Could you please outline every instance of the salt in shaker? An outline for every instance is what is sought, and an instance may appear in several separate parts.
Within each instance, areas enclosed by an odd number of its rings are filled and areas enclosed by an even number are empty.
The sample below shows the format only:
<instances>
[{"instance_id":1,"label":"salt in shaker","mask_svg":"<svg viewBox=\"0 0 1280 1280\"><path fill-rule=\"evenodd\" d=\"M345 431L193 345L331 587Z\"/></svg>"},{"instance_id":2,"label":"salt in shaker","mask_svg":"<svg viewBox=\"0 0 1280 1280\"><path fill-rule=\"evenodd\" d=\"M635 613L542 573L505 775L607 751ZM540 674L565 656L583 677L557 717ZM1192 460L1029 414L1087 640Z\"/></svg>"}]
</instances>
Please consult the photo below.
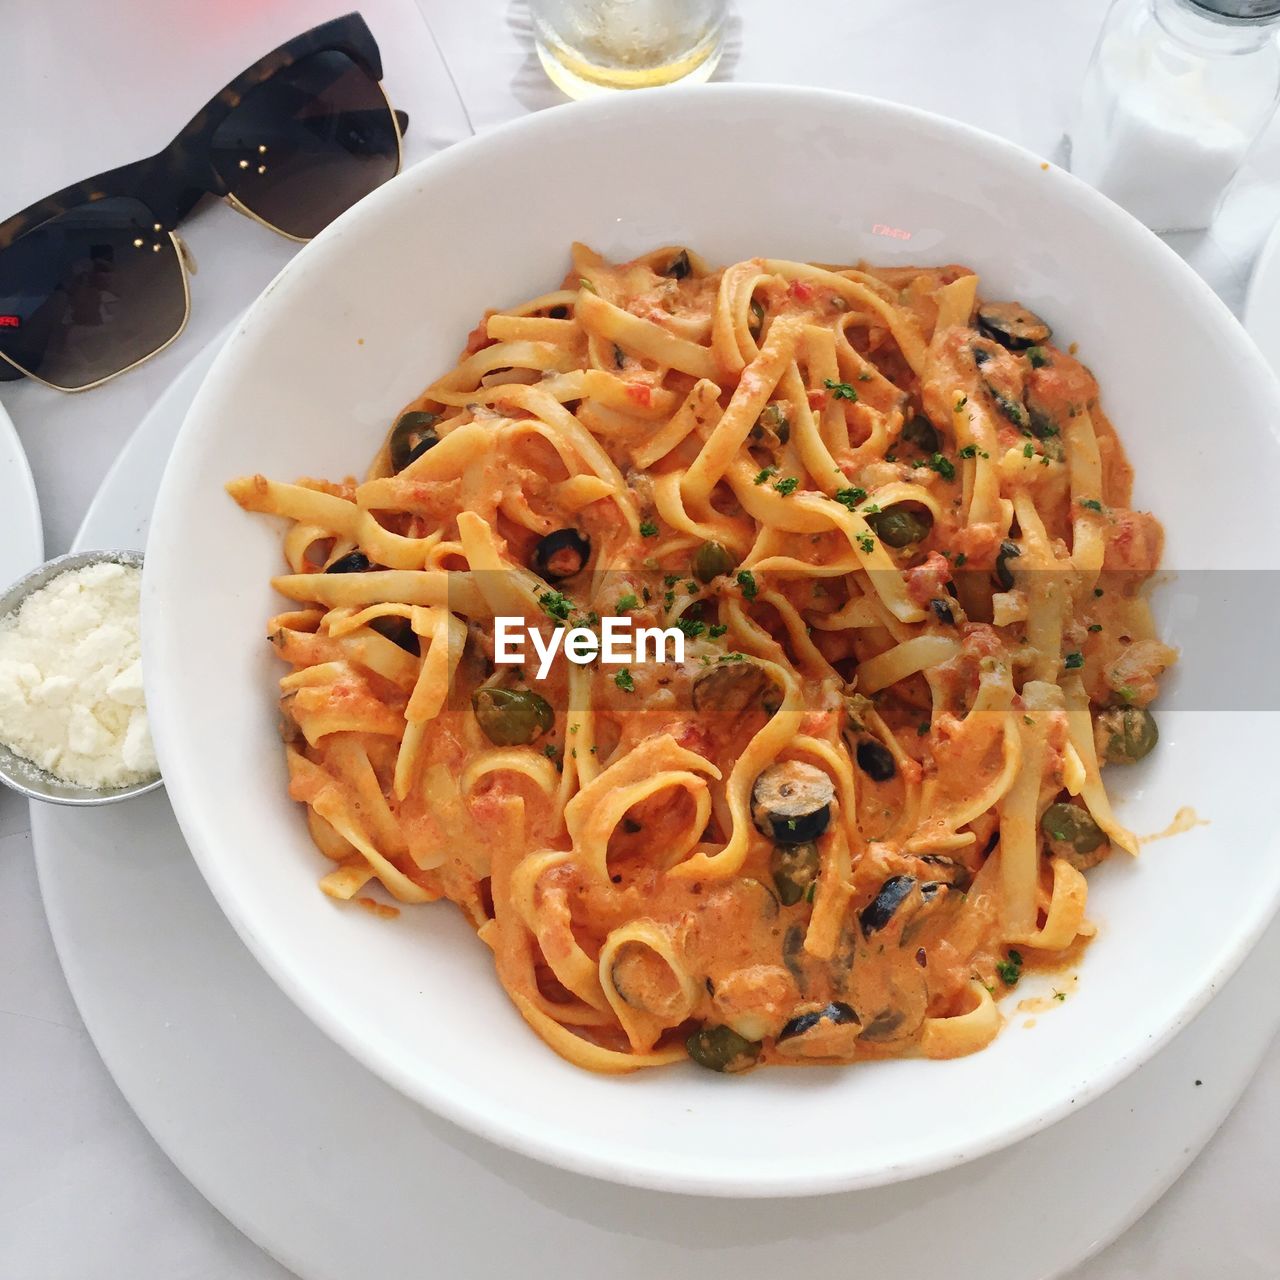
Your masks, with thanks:
<instances>
[{"instance_id":1,"label":"salt in shaker","mask_svg":"<svg viewBox=\"0 0 1280 1280\"><path fill-rule=\"evenodd\" d=\"M1115 0L1101 32L1068 133L1070 169L1158 232L1204 229L1211 223L1224 193L1257 136L1270 119L1280 96L1280 52L1272 36L1280 22L1280 0Z\"/></svg>"}]
</instances>

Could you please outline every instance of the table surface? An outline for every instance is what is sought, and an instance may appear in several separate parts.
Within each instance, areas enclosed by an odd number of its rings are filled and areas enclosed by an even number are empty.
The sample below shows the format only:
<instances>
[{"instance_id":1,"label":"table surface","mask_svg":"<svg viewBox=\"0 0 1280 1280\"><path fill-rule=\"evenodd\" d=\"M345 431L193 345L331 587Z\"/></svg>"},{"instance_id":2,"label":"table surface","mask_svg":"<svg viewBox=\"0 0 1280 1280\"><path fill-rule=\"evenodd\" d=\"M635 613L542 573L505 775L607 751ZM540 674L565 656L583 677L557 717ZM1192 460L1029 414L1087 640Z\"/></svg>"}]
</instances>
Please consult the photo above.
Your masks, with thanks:
<instances>
[{"instance_id":1,"label":"table surface","mask_svg":"<svg viewBox=\"0 0 1280 1280\"><path fill-rule=\"evenodd\" d=\"M196 1280L277 1280L288 1275L209 1206L160 1152L114 1088L76 1013L52 947L37 888L26 805L0 790L0 1276L47 1280L159 1276ZM0 155L5 155L0 217L70 182L161 148L214 90L263 51L348 7L339 0L131 0L128 6L85 0L44 0L11 9L0 46L0 78L10 110L0 114ZM836 0L736 0L719 79L812 84L899 100L965 120L1054 158L1107 0L862 0L855 6ZM185 362L255 297L295 249L221 204L209 204L182 229L202 269L193 284L193 318L183 339L141 370L85 396L63 396L29 383L3 384L0 394L27 449L41 497L48 555L64 552L105 472L139 420ZM1120 1240L1082 1268L1073 1279L1275 1280L1280 1256L1280 1216L1275 1213L1280 1159L1272 1139L1280 1119L1280 1048L1274 1047L1261 1073L1217 1137L1164 1199ZM388 91L413 118L406 149L410 161L515 116L563 101L536 63L523 0L362 0L361 7L383 49ZM1170 241L1238 312L1261 241L1280 213L1280 129L1277 125L1257 147L1211 232Z\"/></svg>"}]
</instances>

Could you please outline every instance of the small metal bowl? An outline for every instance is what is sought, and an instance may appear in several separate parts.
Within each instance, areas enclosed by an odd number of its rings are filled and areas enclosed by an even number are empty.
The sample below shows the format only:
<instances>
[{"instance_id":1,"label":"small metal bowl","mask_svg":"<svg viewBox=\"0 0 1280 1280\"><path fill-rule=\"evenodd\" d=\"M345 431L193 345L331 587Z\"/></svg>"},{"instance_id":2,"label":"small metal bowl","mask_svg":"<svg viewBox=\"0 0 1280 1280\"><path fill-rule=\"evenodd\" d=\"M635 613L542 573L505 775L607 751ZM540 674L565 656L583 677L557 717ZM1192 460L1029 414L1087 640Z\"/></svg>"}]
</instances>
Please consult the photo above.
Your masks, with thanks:
<instances>
[{"instance_id":1,"label":"small metal bowl","mask_svg":"<svg viewBox=\"0 0 1280 1280\"><path fill-rule=\"evenodd\" d=\"M0 743L0 783L31 799L73 806L89 806L111 803L155 790L163 784L160 775L126 786L108 789L95 789L69 784L53 776ZM67 554L48 561L19 580L0 596L0 618L7 617L16 611L28 597L63 572L101 563L116 563L141 569L143 561L142 553L126 551L91 551Z\"/></svg>"}]
</instances>

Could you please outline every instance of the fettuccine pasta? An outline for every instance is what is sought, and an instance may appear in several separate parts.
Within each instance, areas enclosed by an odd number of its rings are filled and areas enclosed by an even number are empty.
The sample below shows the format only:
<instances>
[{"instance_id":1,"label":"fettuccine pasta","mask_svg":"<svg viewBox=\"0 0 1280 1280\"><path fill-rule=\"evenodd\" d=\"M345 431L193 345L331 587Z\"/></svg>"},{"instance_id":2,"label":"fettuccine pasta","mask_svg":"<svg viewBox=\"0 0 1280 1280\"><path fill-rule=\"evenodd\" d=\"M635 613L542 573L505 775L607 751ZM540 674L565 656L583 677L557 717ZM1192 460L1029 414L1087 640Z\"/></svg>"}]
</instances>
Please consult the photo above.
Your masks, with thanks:
<instances>
[{"instance_id":1,"label":"fettuccine pasta","mask_svg":"<svg viewBox=\"0 0 1280 1280\"><path fill-rule=\"evenodd\" d=\"M1088 370L1019 304L980 301L978 277L963 267L877 269L755 259L716 270L685 249L663 248L614 266L579 244L562 287L483 318L458 362L400 415L363 481L236 479L228 489L243 508L288 519L278 591L291 603L268 627L288 674L279 683L290 787L330 868L320 888L345 902L376 888L403 905L451 899L492 951L497 975L524 1019L557 1053L591 1071L620 1072L685 1060L728 1073L761 1063L966 1054L987 1045L1002 1025L998 999L1026 966L1062 964L1090 936L1085 871L1115 850L1138 852L1107 797L1103 767L1145 757L1157 739L1149 705L1174 654L1156 638L1143 591L1162 551L1160 524L1129 506L1131 472ZM685 657L576 664L559 652L545 673L496 661L495 618L517 619L540 633L615 617L681 633Z\"/></svg>"}]
</instances>

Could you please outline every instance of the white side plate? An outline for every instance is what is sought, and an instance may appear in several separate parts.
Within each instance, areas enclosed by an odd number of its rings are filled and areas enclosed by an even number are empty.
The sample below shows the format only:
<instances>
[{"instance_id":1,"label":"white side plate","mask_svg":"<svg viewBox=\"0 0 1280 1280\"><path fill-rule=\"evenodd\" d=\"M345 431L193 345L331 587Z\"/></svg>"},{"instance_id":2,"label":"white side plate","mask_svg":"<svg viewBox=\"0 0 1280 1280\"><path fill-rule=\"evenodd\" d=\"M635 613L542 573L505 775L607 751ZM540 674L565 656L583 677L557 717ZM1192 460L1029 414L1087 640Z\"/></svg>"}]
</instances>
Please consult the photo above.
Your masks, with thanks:
<instances>
[{"instance_id":1,"label":"white side plate","mask_svg":"<svg viewBox=\"0 0 1280 1280\"><path fill-rule=\"evenodd\" d=\"M595 1274L604 1262L612 1280L692 1279L715 1272L826 1276L854 1270L885 1280L917 1280L945 1263L946 1280L1050 1280L1063 1274L1124 1230L1172 1183L1221 1123L1255 1069L1276 1025L1271 977L1280 963L1280 933L1273 927L1220 996L1153 1061L1095 1103L1027 1141L954 1171L881 1189L802 1200L739 1202L639 1191L564 1173L491 1146L423 1110L373 1076L322 1034L265 975L228 924L193 864L163 792L91 814L39 805L33 813L36 857L53 936L80 1013L124 1096L178 1168L240 1229L306 1280L418 1280L426 1273L459 1280L510 1274L536 1280ZM143 423L107 479L80 532L79 545L141 546L164 458L210 358L194 361ZM280 1273L265 1261L247 1280L276 1280ZM1038 1034L1014 1024L1009 1036Z\"/></svg>"},{"instance_id":2,"label":"white side plate","mask_svg":"<svg viewBox=\"0 0 1280 1280\"><path fill-rule=\"evenodd\" d=\"M3 514L3 535L0 539L0 590L15 581L44 560L43 535L36 490L28 462L14 427L4 408L0 404L0 510Z\"/></svg>"}]
</instances>

